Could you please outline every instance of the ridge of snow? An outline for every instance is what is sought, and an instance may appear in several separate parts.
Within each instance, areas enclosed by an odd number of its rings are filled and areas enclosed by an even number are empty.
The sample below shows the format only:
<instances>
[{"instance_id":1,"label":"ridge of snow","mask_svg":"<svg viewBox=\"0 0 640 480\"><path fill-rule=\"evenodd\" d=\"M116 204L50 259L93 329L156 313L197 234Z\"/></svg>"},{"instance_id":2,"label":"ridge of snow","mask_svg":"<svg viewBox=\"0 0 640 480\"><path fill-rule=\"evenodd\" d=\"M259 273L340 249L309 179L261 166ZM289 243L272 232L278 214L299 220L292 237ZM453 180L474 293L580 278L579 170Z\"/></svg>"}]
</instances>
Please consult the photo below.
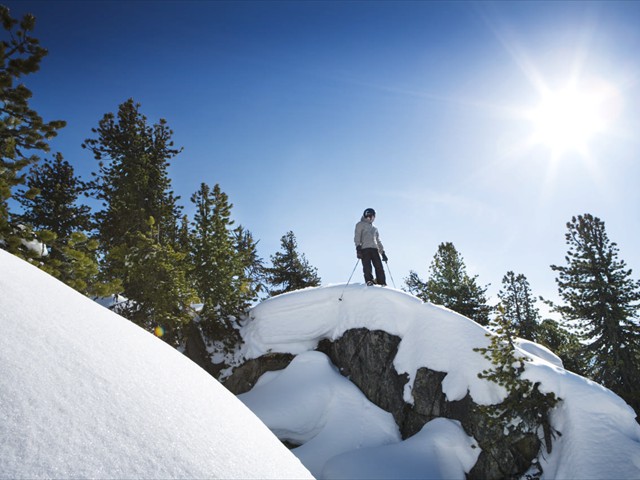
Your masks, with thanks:
<instances>
[{"instance_id":1,"label":"ridge of snow","mask_svg":"<svg viewBox=\"0 0 640 480\"><path fill-rule=\"evenodd\" d=\"M0 434L0 478L311 478L310 473L242 403L207 373L176 350L137 326L85 297L28 263L0 250Z\"/></svg>"},{"instance_id":2,"label":"ridge of snow","mask_svg":"<svg viewBox=\"0 0 640 480\"><path fill-rule=\"evenodd\" d=\"M405 401L412 403L411 390L418 368L425 366L435 370L448 373L443 383L443 390L450 401L462 399L469 391L476 402L485 404L498 403L504 398L506 391L478 378L477 374L492 365L472 348L488 346L489 341L486 336L489 331L469 319L446 308L423 302L410 294L395 289L374 287L356 284L347 286L341 285L304 289L268 299L252 309L250 316L253 320L244 326L241 333L245 341L244 352L245 358L255 358L270 352L280 352L296 354L315 349L319 341L325 338L334 340L342 336L345 331L355 328L367 328L371 330L383 330L401 338L394 364L399 374L407 373L410 379L405 388ZM473 364L475 368L464 370L456 368L460 363ZM343 289L345 293L342 302L338 300Z\"/></svg>"},{"instance_id":3,"label":"ridge of snow","mask_svg":"<svg viewBox=\"0 0 640 480\"><path fill-rule=\"evenodd\" d=\"M331 406L309 408L302 421L300 409L312 403L306 397L305 387L317 381L323 384L323 395L336 390L337 377L318 373L318 365L311 367L312 362L297 363L296 359L323 356L320 352L311 352L323 338L334 340L350 329L361 328L386 331L401 338L394 364L398 373L407 373L409 378L404 397L411 403L411 388L418 368L425 367L446 373L442 386L448 400L457 400L469 393L478 404L489 404L501 402L507 392L495 384L478 378L477 374L492 364L473 348L488 346L487 329L448 309L427 303L398 290L353 284L311 288L292 292L268 299L252 309L249 320L241 330L245 343L243 352L246 358L255 358L270 352L283 352L298 355L286 370L264 374L251 391L240 396L269 426L291 438L304 433L301 424L314 424L316 428L301 435L309 442L293 450L314 473L324 478L382 478L393 472L393 478L463 478L469 467L469 445L446 420L426 424L419 437L389 444L386 439L374 446L330 445L343 452L327 459L327 445L321 439L327 416L337 416L335 396L329 395ZM604 387L564 369L559 358L544 346L520 339L517 347L526 358L524 378L540 383L541 392L555 392L562 400L551 413L551 424L562 434L554 440L552 452L541 459L545 478L605 479L640 479L640 426L635 420L635 412L618 396ZM295 409L295 402L284 402L286 398L302 402L290 420L283 412L276 414L273 409L283 408L275 399ZM452 440L446 452L433 446L440 434ZM352 426L348 421L342 430L357 432L358 418ZM307 382L287 381L287 378L303 378L307 375ZM384 463L394 466L385 470ZM413 458L412 451L421 458Z\"/></svg>"}]
</instances>

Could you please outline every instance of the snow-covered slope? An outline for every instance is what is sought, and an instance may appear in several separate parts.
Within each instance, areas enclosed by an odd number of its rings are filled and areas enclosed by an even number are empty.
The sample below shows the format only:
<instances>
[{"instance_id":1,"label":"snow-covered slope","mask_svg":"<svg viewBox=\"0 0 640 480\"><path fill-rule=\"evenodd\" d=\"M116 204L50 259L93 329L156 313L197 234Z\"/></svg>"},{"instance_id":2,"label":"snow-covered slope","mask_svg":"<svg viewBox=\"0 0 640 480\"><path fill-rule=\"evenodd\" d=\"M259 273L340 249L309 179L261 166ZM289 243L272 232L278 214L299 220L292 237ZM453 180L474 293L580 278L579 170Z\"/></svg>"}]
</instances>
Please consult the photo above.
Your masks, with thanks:
<instances>
[{"instance_id":1,"label":"snow-covered slope","mask_svg":"<svg viewBox=\"0 0 640 480\"><path fill-rule=\"evenodd\" d=\"M81 295L32 266L0 250L0 478L226 478L310 478L309 472L246 407L209 375L181 354L153 336Z\"/></svg>"},{"instance_id":2,"label":"snow-covered slope","mask_svg":"<svg viewBox=\"0 0 640 480\"><path fill-rule=\"evenodd\" d=\"M319 352L311 352L322 338L336 339L351 328L380 329L401 338L394 364L398 373L407 373L410 379L405 390L405 401L412 402L411 389L417 370L422 366L447 373L442 388L450 401L463 398L468 390L477 404L499 403L506 393L492 383L478 378L477 374L490 365L474 348L488 345L487 330L468 319L442 307L426 304L406 293L388 288L337 285L294 292L264 301L252 310L251 319L243 329L246 358L254 358L269 352L286 352L298 355L287 369L263 375L253 389L239 397L280 437L305 444L293 450L314 475L325 478L463 478L476 461L478 450L456 421L440 419L427 423L421 432L402 442L391 418L370 402L358 390L345 385L346 379L329 364L328 358ZM550 350L531 342L521 341L520 350L530 358L524 375L531 380L541 383L541 391L553 391L563 400L552 412L552 424L563 435L555 440L552 453L541 459L545 478L581 479L640 479L640 426L636 423L634 411L616 395L599 385L563 369L560 361Z\"/></svg>"},{"instance_id":3,"label":"snow-covered slope","mask_svg":"<svg viewBox=\"0 0 640 480\"><path fill-rule=\"evenodd\" d=\"M479 456L474 439L466 434L458 422L440 418L426 424L422 431L403 442L391 415L374 405L333 367L324 354L313 351L321 338L337 339L349 328L382 329L401 338L394 367L410 376L404 399L411 402L411 385L420 366L448 373L442 387L449 400L460 399L469 391L477 403L499 402L505 393L476 375L489 364L472 348L488 344L485 329L452 311L424 303L400 291L359 285L307 289L267 300L252 310L253 319L244 326L245 354L249 359L270 352L290 352L298 355L286 370L264 374L253 389L240 397L279 437L301 445L290 453L250 411L205 372L165 343L0 249L0 478L310 478L309 471L323 478L463 478ZM553 453L542 459L545 478L640 478L640 430L631 408L609 390L564 370L554 354L532 342L521 342L521 349L531 357L525 375L564 399L552 413L553 426L563 434L554 443Z\"/></svg>"}]
</instances>

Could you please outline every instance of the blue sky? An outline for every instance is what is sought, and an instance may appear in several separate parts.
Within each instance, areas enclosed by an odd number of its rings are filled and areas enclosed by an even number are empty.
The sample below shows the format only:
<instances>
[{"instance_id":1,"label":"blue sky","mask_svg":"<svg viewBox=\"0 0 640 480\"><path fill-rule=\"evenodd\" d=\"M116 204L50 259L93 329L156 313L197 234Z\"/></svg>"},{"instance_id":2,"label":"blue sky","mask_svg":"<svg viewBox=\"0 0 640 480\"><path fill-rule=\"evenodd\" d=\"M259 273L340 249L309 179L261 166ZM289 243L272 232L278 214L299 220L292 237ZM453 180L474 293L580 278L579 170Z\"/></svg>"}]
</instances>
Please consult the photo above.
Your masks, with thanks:
<instances>
[{"instance_id":1,"label":"blue sky","mask_svg":"<svg viewBox=\"0 0 640 480\"><path fill-rule=\"evenodd\" d=\"M65 119L69 124L52 144L86 179L98 165L80 145L103 116L131 97L140 103L150 123L165 117L182 152L173 162L170 175L187 213L192 211L189 199L201 182L219 183L234 205L233 217L260 239L260 254L266 259L280 249L280 236L293 229L301 249L326 284L346 282L356 262L352 232L364 208L373 207L397 288L412 269L424 279L439 243L451 241L462 254L469 272L495 296L507 271L526 274L534 294L555 297L555 275L549 265L564 263L566 223L574 215L590 213L604 219L610 239L618 243L620 255L636 273L640 271L638 193L640 82L640 2L270 2L148 1L8 1L14 17L29 11L38 17L35 35L50 52L38 73L25 79L34 94L33 105L47 119ZM353 281L363 281L359 267Z\"/></svg>"}]
</instances>

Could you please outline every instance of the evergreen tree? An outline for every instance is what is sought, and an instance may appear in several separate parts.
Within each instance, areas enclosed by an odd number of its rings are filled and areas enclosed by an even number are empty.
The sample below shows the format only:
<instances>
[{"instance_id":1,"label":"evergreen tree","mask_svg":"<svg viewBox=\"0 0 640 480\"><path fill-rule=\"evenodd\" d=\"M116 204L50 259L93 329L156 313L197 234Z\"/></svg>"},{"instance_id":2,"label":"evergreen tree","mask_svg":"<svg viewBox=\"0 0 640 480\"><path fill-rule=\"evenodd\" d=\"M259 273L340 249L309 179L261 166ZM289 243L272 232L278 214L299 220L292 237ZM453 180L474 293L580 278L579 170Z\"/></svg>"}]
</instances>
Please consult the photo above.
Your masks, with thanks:
<instances>
[{"instance_id":1,"label":"evergreen tree","mask_svg":"<svg viewBox=\"0 0 640 480\"><path fill-rule=\"evenodd\" d=\"M147 119L140 111L140 105L129 99L119 107L117 115L108 112L92 131L98 138L87 139L83 146L91 151L99 162L99 169L90 185L96 198L102 202L103 209L95 215L101 247L108 253L112 248L135 241L138 233L149 234L149 218L154 217L154 234L159 243L175 246L177 241L180 210L173 192L167 170L171 159L181 151L173 148L172 133L164 119L153 125L148 125Z\"/></svg>"},{"instance_id":2,"label":"evergreen tree","mask_svg":"<svg viewBox=\"0 0 640 480\"><path fill-rule=\"evenodd\" d=\"M8 201L13 195L12 191L14 187L25 184L22 170L39 160L35 152L49 150L48 141L56 135L58 129L63 128L66 122L60 121L44 122L38 113L28 105L33 93L22 83L18 83L22 77L37 72L41 61L48 53L31 34L35 26L35 17L29 14L24 16L20 22L12 17L8 8L0 4L0 16L3 28L3 37L0 41L0 246L17 254L21 241L21 228L10 218Z\"/></svg>"},{"instance_id":3,"label":"evergreen tree","mask_svg":"<svg viewBox=\"0 0 640 480\"><path fill-rule=\"evenodd\" d=\"M152 217L147 233L137 232L133 243L127 246L116 247L115 251L116 255L121 255L128 266L123 281L124 292L129 292L124 302L119 305L118 312L135 323L161 337L168 343L176 347L183 343L187 326L194 316L191 306L197 299L195 292L187 276L187 254L177 251L169 244L162 244L157 241L157 233Z\"/></svg>"},{"instance_id":4,"label":"evergreen tree","mask_svg":"<svg viewBox=\"0 0 640 480\"><path fill-rule=\"evenodd\" d=\"M96 198L102 202L103 209L95 214L98 238L103 255L102 273L106 281L120 282L126 302L119 309L124 316L151 331L161 330L166 332L164 340L174 345L182 342L185 324L192 318L189 306L195 297L187 278L188 264L187 253L179 226L180 212L176 197L172 191L168 170L170 160L181 151L173 146L172 133L164 119L150 126L146 117L141 113L139 104L130 99L119 106L117 114L107 113L92 131L96 138L87 139L83 146L91 151L100 166L89 186Z\"/></svg>"},{"instance_id":5,"label":"evergreen tree","mask_svg":"<svg viewBox=\"0 0 640 480\"><path fill-rule=\"evenodd\" d=\"M190 199L196 206L191 237L191 263L193 267L192 275L198 296L204 305L201 314L201 325L205 334L211 338L222 341L228 345L232 345L238 341L236 326L236 319L247 311L251 301L256 297L256 292L252 287L252 281L247 275L247 268L250 249L245 244L242 251L238 243L238 229L233 229L234 221L230 219L232 205L217 183L212 190L207 184L202 183L200 188Z\"/></svg>"},{"instance_id":6,"label":"evergreen tree","mask_svg":"<svg viewBox=\"0 0 640 480\"><path fill-rule=\"evenodd\" d=\"M280 288L274 288L270 289L269 294L273 296L287 292L304 288L319 286L321 282L320 278L317 274L317 269L309 264L304 254L300 254L297 249L297 242L294 232L290 231L281 237L281 251L271 256L272 267L267 269L267 281L273 286L280 286Z\"/></svg>"},{"instance_id":7,"label":"evergreen tree","mask_svg":"<svg viewBox=\"0 0 640 480\"><path fill-rule=\"evenodd\" d=\"M540 315L532 296L529 284L525 276L522 274L515 275L511 270L503 278L502 282L503 288L498 294L504 313L504 319L513 325L516 335L522 338L534 341L537 340L537 332L540 320Z\"/></svg>"},{"instance_id":8,"label":"evergreen tree","mask_svg":"<svg viewBox=\"0 0 640 480\"><path fill-rule=\"evenodd\" d=\"M42 269L84 294L89 295L105 295L117 286L101 283L98 279L97 240L88 238L87 234L91 228L90 207L78 204L78 198L85 190L85 184L75 176L73 167L58 152L53 160L48 160L31 168L26 183L27 190L20 191L17 198L24 208L23 214L14 216L23 224L27 226L33 231L36 238L48 246L48 255L38 257L37 262Z\"/></svg>"},{"instance_id":9,"label":"evergreen tree","mask_svg":"<svg viewBox=\"0 0 640 480\"><path fill-rule=\"evenodd\" d=\"M554 306L554 310L563 316L564 320L577 326L584 350L590 360L589 374L596 381L616 392L640 414L640 331L638 319L638 311L640 307L640 282L631 278L632 272L618 256L618 249L615 243L610 242L605 230L604 222L589 213L572 218L567 224L566 240L569 248L566 258L566 266L550 266L558 275L556 279L559 295L565 304Z\"/></svg>"},{"instance_id":10,"label":"evergreen tree","mask_svg":"<svg viewBox=\"0 0 640 480\"><path fill-rule=\"evenodd\" d=\"M15 215L20 221L40 229L48 230L56 234L57 238L68 238L74 231L89 232L92 228L90 206L78 204L78 199L86 190L86 184L75 176L74 168L63 158L62 154L57 153L52 160L46 160L41 164L34 166L30 171L26 181L27 189L19 192L18 200L22 205L25 211L20 215Z\"/></svg>"},{"instance_id":11,"label":"evergreen tree","mask_svg":"<svg viewBox=\"0 0 640 480\"><path fill-rule=\"evenodd\" d=\"M577 335L565 329L557 322L551 319L545 319L538 325L536 342L545 346L555 353L561 359L565 369L583 376L588 376L588 366L589 362L585 355L580 339Z\"/></svg>"},{"instance_id":12,"label":"evergreen tree","mask_svg":"<svg viewBox=\"0 0 640 480\"><path fill-rule=\"evenodd\" d=\"M486 287L480 287L477 283L477 276L471 277L467 274L465 265L462 257L450 241L439 245L438 250L429 268L429 279L425 282L421 280L416 272L411 271L409 276L405 281L408 291L424 301L445 306L473 320L482 325L487 325L489 321L489 315L492 309L486 303Z\"/></svg>"},{"instance_id":13,"label":"evergreen tree","mask_svg":"<svg viewBox=\"0 0 640 480\"><path fill-rule=\"evenodd\" d=\"M480 442L480 447L487 451L491 450L491 442L503 436L514 436L521 439L527 436L538 438L541 429L548 454L552 452L552 441L557 432L552 428L549 417L549 413L561 399L552 392L544 393L540 391L540 385L522 377L528 358L517 352L514 341L515 335L512 322L505 318L503 309L498 306L498 314L491 324L493 332L486 335L492 339L488 347L474 349L491 362L492 366L480 373L477 377L491 381L506 389L507 396L500 404L478 405L475 410L483 416L488 429L495 431L495 435L486 435L487 440ZM543 473L539 460L535 459L532 465L533 469L527 478L538 478Z\"/></svg>"},{"instance_id":14,"label":"evergreen tree","mask_svg":"<svg viewBox=\"0 0 640 480\"><path fill-rule=\"evenodd\" d=\"M241 257L241 263L243 264L246 278L249 283L246 283L245 292L248 296L257 296L265 287L265 268L263 260L258 254L257 249L258 242L254 240L252 233L241 226L234 231L237 254Z\"/></svg>"}]
</instances>

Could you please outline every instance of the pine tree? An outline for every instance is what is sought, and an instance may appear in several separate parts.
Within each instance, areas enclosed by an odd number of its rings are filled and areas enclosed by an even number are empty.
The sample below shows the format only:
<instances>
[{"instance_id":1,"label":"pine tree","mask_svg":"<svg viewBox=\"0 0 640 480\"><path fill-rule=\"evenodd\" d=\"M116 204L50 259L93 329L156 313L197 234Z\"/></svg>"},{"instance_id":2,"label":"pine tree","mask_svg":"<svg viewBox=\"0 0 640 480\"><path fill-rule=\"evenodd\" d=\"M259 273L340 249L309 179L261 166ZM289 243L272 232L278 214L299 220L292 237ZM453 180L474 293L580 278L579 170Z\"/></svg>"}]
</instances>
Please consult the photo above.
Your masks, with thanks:
<instances>
[{"instance_id":1,"label":"pine tree","mask_svg":"<svg viewBox=\"0 0 640 480\"><path fill-rule=\"evenodd\" d=\"M35 26L35 17L29 14L24 16L20 22L12 17L8 8L0 4L0 17L2 21L4 37L0 42L0 246L17 254L21 241L21 228L10 218L8 201L13 195L12 191L14 187L25 184L22 170L38 161L37 151L49 151L48 141L54 137L59 129L65 126L65 121L44 122L38 113L28 105L33 93L22 83L18 83L21 77L37 72L43 59L48 53L31 34Z\"/></svg>"},{"instance_id":2,"label":"pine tree","mask_svg":"<svg viewBox=\"0 0 640 480\"><path fill-rule=\"evenodd\" d=\"M180 210L173 192L168 172L170 162L181 150L173 148L172 133L164 119L153 125L148 125L147 119L140 111L140 105L131 98L119 107L117 116L112 113L105 114L97 127L91 130L98 138L87 139L83 146L91 151L98 162L99 169L90 185L96 198L102 202L103 209L95 214L101 246L107 254L112 248L137 238L137 233L149 234L149 218L154 217L154 233L159 243L175 245L178 237Z\"/></svg>"},{"instance_id":3,"label":"pine tree","mask_svg":"<svg viewBox=\"0 0 640 480\"><path fill-rule=\"evenodd\" d=\"M492 309L486 303L486 294L487 287L480 287L477 283L477 276L471 277L467 274L464 260L451 242L439 244L438 250L429 268L430 277L426 282L422 281L416 272L411 271L409 276L405 281L408 291L425 301L445 306L473 320L482 325L487 325L489 321L489 315Z\"/></svg>"},{"instance_id":4,"label":"pine tree","mask_svg":"<svg viewBox=\"0 0 640 480\"><path fill-rule=\"evenodd\" d=\"M304 254L300 254L297 249L297 242L294 232L290 231L281 237L281 251L271 256L272 267L267 269L267 281L273 286L282 288L274 288L270 289L269 294L273 296L291 291L309 287L315 287L320 285L321 280L317 273L317 269L309 264Z\"/></svg>"},{"instance_id":5,"label":"pine tree","mask_svg":"<svg viewBox=\"0 0 640 480\"><path fill-rule=\"evenodd\" d=\"M545 346L557 355L561 360L565 369L583 376L588 376L588 362L579 337L575 334L562 327L559 323L551 319L545 319L538 325L536 342Z\"/></svg>"},{"instance_id":6,"label":"pine tree","mask_svg":"<svg viewBox=\"0 0 640 480\"><path fill-rule=\"evenodd\" d=\"M183 344L187 326L194 316L191 306L197 299L195 292L187 276L187 254L177 251L169 244L162 244L157 241L158 234L152 216L147 233L137 232L133 243L127 246L116 247L115 254L121 255L128 266L123 281L124 291L128 293L124 302L119 305L118 312L135 323L161 337L168 343L174 346Z\"/></svg>"},{"instance_id":7,"label":"pine tree","mask_svg":"<svg viewBox=\"0 0 640 480\"><path fill-rule=\"evenodd\" d=\"M78 203L79 198L86 190L86 184L75 176L74 168L66 161L60 153L56 153L53 160L47 160L31 169L28 175L26 183L27 189L19 192L18 200L22 205L25 211L20 215L15 215L20 221L31 225L37 228L51 231L59 238L68 238L74 231L89 232L92 228L90 207Z\"/></svg>"},{"instance_id":8,"label":"pine tree","mask_svg":"<svg viewBox=\"0 0 640 480\"><path fill-rule=\"evenodd\" d=\"M173 147L172 132L164 119L150 126L146 117L141 113L139 104L130 99L119 106L117 114L107 113L92 131L96 136L86 140L83 146L91 151L98 162L98 169L89 185L94 196L102 202L103 209L95 214L97 233L103 257L101 272L106 281L120 282L126 302L119 309L124 316L151 331L165 331L164 340L174 345L182 342L185 326L192 317L189 306L195 298L190 284L187 280L188 264L187 253L179 226L180 210L168 175L169 161L181 151Z\"/></svg>"},{"instance_id":9,"label":"pine tree","mask_svg":"<svg viewBox=\"0 0 640 480\"><path fill-rule=\"evenodd\" d=\"M27 189L19 192L17 199L23 206L23 213L14 217L34 232L34 236L47 246L48 255L38 257L35 261L41 268L80 292L91 296L108 294L116 285L103 284L98 279L97 240L89 238L88 234L92 227L89 206L78 204L78 198L85 190L85 184L75 176L74 168L58 152L53 159L32 167L27 178L26 185Z\"/></svg>"},{"instance_id":10,"label":"pine tree","mask_svg":"<svg viewBox=\"0 0 640 480\"><path fill-rule=\"evenodd\" d=\"M512 324L515 330L515 334L522 338L534 341L537 339L537 332L540 320L540 315L532 296L530 287L526 277L522 274L515 275L513 271L509 271L503 278L502 282L503 288L498 294L504 311L504 319Z\"/></svg>"},{"instance_id":11,"label":"pine tree","mask_svg":"<svg viewBox=\"0 0 640 480\"><path fill-rule=\"evenodd\" d=\"M245 276L247 280L245 291L248 297L254 297L260 294L265 288L265 268L263 259L258 255L257 246L258 242L254 240L252 233L240 225L234 231L237 254L240 256L241 262L244 267Z\"/></svg>"},{"instance_id":12,"label":"pine tree","mask_svg":"<svg viewBox=\"0 0 640 480\"><path fill-rule=\"evenodd\" d=\"M552 452L552 441L558 432L553 429L550 422L549 413L561 399L552 392L544 393L540 390L540 385L522 377L526 367L527 358L517 351L514 343L515 335L512 322L506 319L502 308L498 306L498 314L491 324L493 332L486 335L492 340L488 347L474 349L491 362L492 366L478 374L479 378L489 380L504 388L508 394L500 404L478 405L475 410L484 417L486 426L497 434L487 436L488 439L496 439L502 436L513 436L517 439L521 439L528 435L537 438L541 429L548 454ZM542 468L537 458L532 465L536 469L530 473L529 477L539 478L542 473ZM480 447L487 451L491 450L491 444L484 445L480 441Z\"/></svg>"},{"instance_id":13,"label":"pine tree","mask_svg":"<svg viewBox=\"0 0 640 480\"><path fill-rule=\"evenodd\" d=\"M198 296L204 305L201 314L201 324L203 332L212 339L219 340L230 346L237 342L236 321L248 308L256 293L251 287L253 282L247 276L247 250L240 251L238 243L238 229L233 228L234 221L230 219L232 205L217 183L212 190L207 184L202 183L200 189L190 198L196 208L191 237L191 263L193 267L192 275Z\"/></svg>"},{"instance_id":14,"label":"pine tree","mask_svg":"<svg viewBox=\"0 0 640 480\"><path fill-rule=\"evenodd\" d=\"M566 240L569 248L566 258L566 266L550 266L558 275L556 279L559 295L565 304L554 306L554 310L563 316L564 320L578 327L584 351L590 359L589 375L596 381L616 392L640 414L640 325L638 319L638 312L640 308L640 282L631 278L632 272L618 256L618 246L609 240L605 230L604 222L589 213L572 218L567 224Z\"/></svg>"}]
</instances>

